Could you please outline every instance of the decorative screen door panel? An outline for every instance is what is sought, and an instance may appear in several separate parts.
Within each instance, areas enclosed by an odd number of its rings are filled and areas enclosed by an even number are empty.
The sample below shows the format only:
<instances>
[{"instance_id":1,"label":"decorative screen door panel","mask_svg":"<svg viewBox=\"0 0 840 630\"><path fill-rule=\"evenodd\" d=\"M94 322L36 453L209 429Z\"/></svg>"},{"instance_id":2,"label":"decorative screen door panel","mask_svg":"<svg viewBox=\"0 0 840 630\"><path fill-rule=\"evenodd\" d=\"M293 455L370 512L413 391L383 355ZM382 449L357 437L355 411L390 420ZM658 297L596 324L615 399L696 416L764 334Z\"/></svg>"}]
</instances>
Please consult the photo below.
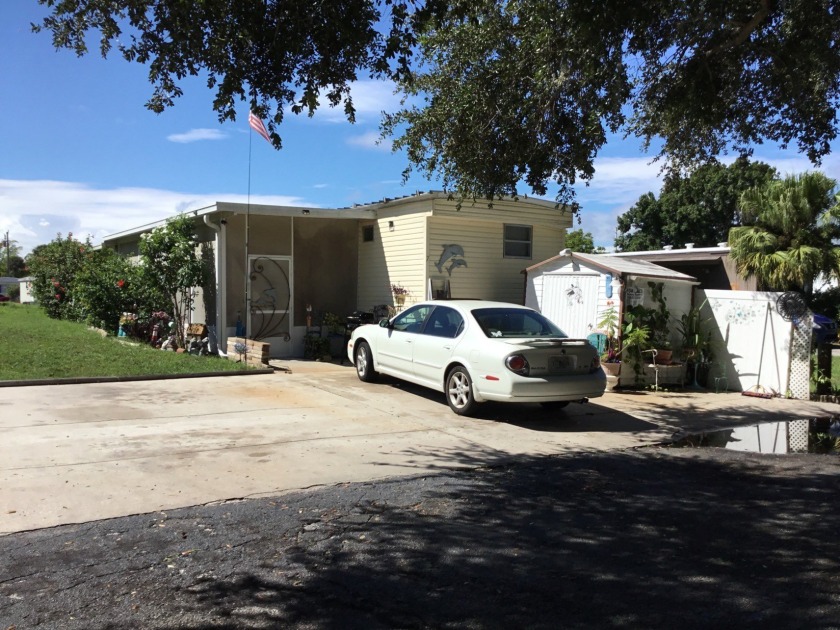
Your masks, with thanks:
<instances>
[{"instance_id":1,"label":"decorative screen door panel","mask_svg":"<svg viewBox=\"0 0 840 630\"><path fill-rule=\"evenodd\" d=\"M279 337L289 338L292 294L291 269L292 262L290 257L282 256L249 256L249 282L248 293L250 305L248 314L247 337L254 340L264 340L268 338Z\"/></svg>"}]
</instances>

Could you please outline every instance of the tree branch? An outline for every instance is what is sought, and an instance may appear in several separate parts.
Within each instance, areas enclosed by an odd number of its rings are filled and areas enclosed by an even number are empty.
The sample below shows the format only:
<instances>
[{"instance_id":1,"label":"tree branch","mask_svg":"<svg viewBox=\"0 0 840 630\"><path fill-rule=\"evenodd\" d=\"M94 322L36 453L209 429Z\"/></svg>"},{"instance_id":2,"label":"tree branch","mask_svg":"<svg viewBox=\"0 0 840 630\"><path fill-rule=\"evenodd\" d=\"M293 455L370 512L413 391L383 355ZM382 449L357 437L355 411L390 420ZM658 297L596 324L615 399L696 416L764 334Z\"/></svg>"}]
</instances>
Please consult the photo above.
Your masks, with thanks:
<instances>
[{"instance_id":1,"label":"tree branch","mask_svg":"<svg viewBox=\"0 0 840 630\"><path fill-rule=\"evenodd\" d=\"M761 7L746 24L744 24L734 37L704 52L705 56L710 56L722 51L730 49L743 44L768 16L770 12L769 0L761 0Z\"/></svg>"}]
</instances>

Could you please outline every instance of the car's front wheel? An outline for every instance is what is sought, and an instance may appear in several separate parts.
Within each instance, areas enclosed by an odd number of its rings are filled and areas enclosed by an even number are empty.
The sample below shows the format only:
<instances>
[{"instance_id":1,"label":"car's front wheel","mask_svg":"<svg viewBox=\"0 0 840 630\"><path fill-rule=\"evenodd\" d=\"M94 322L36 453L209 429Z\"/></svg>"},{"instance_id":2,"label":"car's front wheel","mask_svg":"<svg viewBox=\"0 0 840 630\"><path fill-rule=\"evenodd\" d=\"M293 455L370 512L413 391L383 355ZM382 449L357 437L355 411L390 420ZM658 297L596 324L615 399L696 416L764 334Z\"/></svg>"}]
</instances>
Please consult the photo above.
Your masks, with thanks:
<instances>
[{"instance_id":1,"label":"car's front wheel","mask_svg":"<svg viewBox=\"0 0 840 630\"><path fill-rule=\"evenodd\" d=\"M359 379L365 382L372 382L376 380L377 374L373 366L373 359L370 347L367 342L362 341L357 346L355 350L355 365Z\"/></svg>"},{"instance_id":2,"label":"car's front wheel","mask_svg":"<svg viewBox=\"0 0 840 630\"><path fill-rule=\"evenodd\" d=\"M456 414L463 415L468 415L475 410L478 403L474 399L471 379L466 369L461 366L456 366L447 374L446 381L445 392L449 406Z\"/></svg>"}]
</instances>

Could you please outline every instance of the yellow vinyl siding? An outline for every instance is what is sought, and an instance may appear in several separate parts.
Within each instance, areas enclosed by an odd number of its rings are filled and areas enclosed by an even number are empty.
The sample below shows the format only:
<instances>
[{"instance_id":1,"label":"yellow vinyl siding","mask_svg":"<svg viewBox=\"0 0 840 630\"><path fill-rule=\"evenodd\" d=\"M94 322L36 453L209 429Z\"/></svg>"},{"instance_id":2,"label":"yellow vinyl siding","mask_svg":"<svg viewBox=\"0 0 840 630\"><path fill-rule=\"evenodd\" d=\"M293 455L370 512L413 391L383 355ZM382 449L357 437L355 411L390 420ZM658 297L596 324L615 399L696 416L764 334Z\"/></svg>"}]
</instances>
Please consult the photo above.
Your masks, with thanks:
<instances>
[{"instance_id":1,"label":"yellow vinyl siding","mask_svg":"<svg viewBox=\"0 0 840 630\"><path fill-rule=\"evenodd\" d=\"M439 198L434 200L434 216L442 218L453 218L459 220L477 220L487 222L541 226L556 229L566 229L572 227L572 213L561 206L557 208L550 202L520 198L520 201L505 200L493 202L493 208L488 208L487 202L479 201L475 202L469 201L463 202L459 211L456 201Z\"/></svg>"},{"instance_id":2,"label":"yellow vinyl siding","mask_svg":"<svg viewBox=\"0 0 840 630\"><path fill-rule=\"evenodd\" d=\"M498 201L491 210L486 203L465 202L458 211L455 201L425 197L415 200L401 200L377 209L377 219L360 221L358 237L359 243L358 309L368 311L378 304L394 304L389 285L398 283L410 291L406 306L426 298L429 278L449 279L452 296L490 299L523 303L525 278L522 272L528 266L557 254L564 246L566 229L572 225L571 214L555 207L553 203L533 200ZM528 258L504 258L503 244L505 224L532 226L532 256ZM447 243L462 246L467 266L453 267L450 275L448 269L452 261L447 261L439 273L436 266ZM363 226L374 226L373 242L363 242Z\"/></svg>"},{"instance_id":3,"label":"yellow vinyl siding","mask_svg":"<svg viewBox=\"0 0 840 630\"><path fill-rule=\"evenodd\" d=\"M423 263L426 249L426 224L427 212L423 212L424 205L428 208L428 204L413 204L395 211L380 210L378 219L374 221L360 221L359 242L358 310L370 311L374 306L381 304L394 305L393 296L390 289L391 284L399 284L409 291L406 305L425 299L426 293ZM369 225L375 226L373 242L363 242L363 227ZM389 222L393 222L393 231L389 226Z\"/></svg>"},{"instance_id":4,"label":"yellow vinyl siding","mask_svg":"<svg viewBox=\"0 0 840 630\"><path fill-rule=\"evenodd\" d=\"M532 258L503 258L503 247L504 221L495 222L467 220L457 215L453 217L434 217L429 219L428 248L426 271L429 276L449 279L452 298L476 298L523 303L525 291L525 277L522 271L536 261L543 260L557 254L563 247L565 236L565 227L549 228L537 225L532 226ZM466 267L454 267L450 276L447 269L451 262L445 262L441 272L436 267L446 244L457 244L463 248ZM528 225L518 213L515 217L516 224Z\"/></svg>"}]
</instances>

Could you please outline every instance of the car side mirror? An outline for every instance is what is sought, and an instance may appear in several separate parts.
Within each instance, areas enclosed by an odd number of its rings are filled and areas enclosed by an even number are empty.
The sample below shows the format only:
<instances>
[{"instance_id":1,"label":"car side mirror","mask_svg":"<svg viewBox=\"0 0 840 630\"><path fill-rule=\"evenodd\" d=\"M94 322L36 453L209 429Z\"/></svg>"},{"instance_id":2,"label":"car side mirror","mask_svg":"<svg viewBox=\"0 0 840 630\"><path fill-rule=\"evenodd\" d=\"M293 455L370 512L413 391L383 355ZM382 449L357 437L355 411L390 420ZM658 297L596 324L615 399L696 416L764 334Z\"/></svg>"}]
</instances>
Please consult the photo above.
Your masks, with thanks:
<instances>
[{"instance_id":1,"label":"car side mirror","mask_svg":"<svg viewBox=\"0 0 840 630\"><path fill-rule=\"evenodd\" d=\"M379 321L379 326L385 328L391 328L392 326L391 322L386 318L384 318Z\"/></svg>"}]
</instances>

